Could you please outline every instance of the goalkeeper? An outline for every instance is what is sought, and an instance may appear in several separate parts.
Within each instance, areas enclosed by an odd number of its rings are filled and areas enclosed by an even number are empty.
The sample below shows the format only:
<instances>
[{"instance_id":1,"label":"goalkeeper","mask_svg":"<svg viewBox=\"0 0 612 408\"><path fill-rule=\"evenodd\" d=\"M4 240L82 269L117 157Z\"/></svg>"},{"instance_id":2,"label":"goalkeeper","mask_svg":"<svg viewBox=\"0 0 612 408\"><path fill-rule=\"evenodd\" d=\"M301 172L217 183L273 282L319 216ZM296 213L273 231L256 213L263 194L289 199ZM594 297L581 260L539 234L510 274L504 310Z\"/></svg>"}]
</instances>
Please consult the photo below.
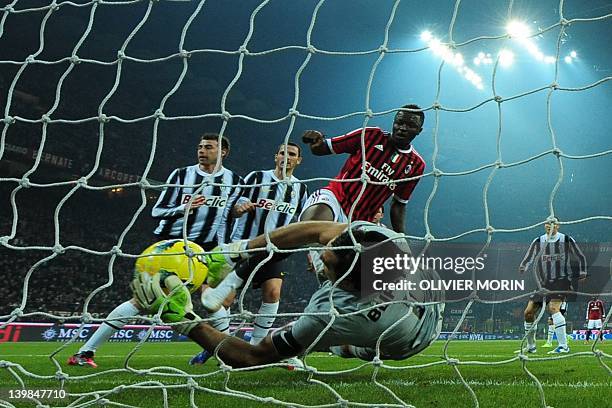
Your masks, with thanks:
<instances>
[{"instance_id":1,"label":"goalkeeper","mask_svg":"<svg viewBox=\"0 0 612 408\"><path fill-rule=\"evenodd\" d=\"M426 295L406 291L378 294L361 287L362 257L368 253L356 253L353 246L346 224L324 221L309 221L292 224L272 231L269 235L271 242L282 250L315 243L328 245L322 256L325 273L329 279L311 298L301 317L292 325L275 332L256 345L252 345L238 338L223 334L206 323L197 321L198 317L192 312L188 294L180 282L160 282L160 275L139 274L132 283L135 296L142 307L154 313L161 308L164 321L176 324L175 329L187 335L206 350L218 353L219 358L233 367L253 366L277 362L289 357L300 355L315 342L312 351L330 351L343 357L355 357L370 361L376 356L376 343L380 339L380 357L386 359L404 359L421 351L437 338L441 327L444 304L410 305L415 302L423 303L433 300ZM375 243L373 251L386 250L409 252L406 242L400 235L388 229L366 222L354 222L352 226L352 234L357 242L370 250L369 243ZM217 252L223 252L229 255L214 254L208 259L209 273L232 266L237 262L247 259L254 250L266 248L266 237L262 235L248 241L239 241L217 248ZM236 289L236 275L233 271L215 290L207 294L209 306L221 306L227 292ZM380 305L381 299L394 302ZM370 275L372 270L364 270L364 276Z\"/></svg>"}]
</instances>

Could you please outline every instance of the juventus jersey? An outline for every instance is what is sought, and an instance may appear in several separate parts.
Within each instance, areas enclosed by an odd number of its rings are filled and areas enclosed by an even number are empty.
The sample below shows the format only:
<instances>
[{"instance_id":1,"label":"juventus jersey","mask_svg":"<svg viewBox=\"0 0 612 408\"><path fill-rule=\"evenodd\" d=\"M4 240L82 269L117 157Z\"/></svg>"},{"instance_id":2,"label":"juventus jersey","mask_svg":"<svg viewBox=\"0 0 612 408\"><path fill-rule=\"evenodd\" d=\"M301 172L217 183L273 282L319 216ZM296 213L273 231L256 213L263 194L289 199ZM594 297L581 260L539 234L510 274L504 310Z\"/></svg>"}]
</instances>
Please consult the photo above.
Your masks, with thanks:
<instances>
[{"instance_id":1,"label":"juventus jersey","mask_svg":"<svg viewBox=\"0 0 612 408\"><path fill-rule=\"evenodd\" d=\"M308 196L307 186L291 175L291 184L285 184L274 174L274 170L254 171L245 177L245 188L241 200L250 200L256 207L255 211L249 212L237 219L232 235L232 241L240 239L250 239L267 232L286 225L290 223L300 214ZM248 185L256 185L251 187Z\"/></svg>"},{"instance_id":2,"label":"juventus jersey","mask_svg":"<svg viewBox=\"0 0 612 408\"><path fill-rule=\"evenodd\" d=\"M547 234L545 234L533 240L520 266L527 270L535 260L537 263L537 271L542 280L550 282L560 280L571 280L573 277L570 262L572 255L576 257L579 263L579 275L586 276L587 270L586 259L573 238L568 235L562 233L558 233L549 240Z\"/></svg>"},{"instance_id":3,"label":"juventus jersey","mask_svg":"<svg viewBox=\"0 0 612 408\"><path fill-rule=\"evenodd\" d=\"M170 175L165 184L176 184L181 186L171 186L164 189L152 210L152 216L161 221L153 233L157 235L181 238L185 219L184 217L187 204L196 190L204 183L203 189L198 194L205 198L205 204L200 207L190 210L186 220L187 238L199 244L217 241L222 244L229 235L233 221L231 217L231 210L241 194L243 184L242 179L231 171L223 167L215 174L210 174L203 171L196 165L175 169ZM210 185L214 183L223 185Z\"/></svg>"}]
</instances>

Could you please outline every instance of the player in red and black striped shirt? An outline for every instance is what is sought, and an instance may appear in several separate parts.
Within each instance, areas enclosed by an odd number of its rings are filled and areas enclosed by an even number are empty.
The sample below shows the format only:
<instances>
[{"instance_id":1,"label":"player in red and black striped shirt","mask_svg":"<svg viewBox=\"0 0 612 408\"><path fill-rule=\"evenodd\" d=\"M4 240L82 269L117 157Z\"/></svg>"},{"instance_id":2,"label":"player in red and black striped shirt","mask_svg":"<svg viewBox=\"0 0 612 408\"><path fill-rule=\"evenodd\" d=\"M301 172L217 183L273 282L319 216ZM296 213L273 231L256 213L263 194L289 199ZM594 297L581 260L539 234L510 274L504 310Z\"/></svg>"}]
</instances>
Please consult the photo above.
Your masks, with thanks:
<instances>
[{"instance_id":1,"label":"player in red and black striped shirt","mask_svg":"<svg viewBox=\"0 0 612 408\"><path fill-rule=\"evenodd\" d=\"M603 321L605 318L605 307L603 301L595 296L593 296L587 305L586 320L587 318L587 330L586 334L585 343L587 343L590 338L592 330L599 330L599 335L600 341L603 341Z\"/></svg>"},{"instance_id":2,"label":"player in red and black striped shirt","mask_svg":"<svg viewBox=\"0 0 612 408\"><path fill-rule=\"evenodd\" d=\"M391 223L394 230L401 233L405 233L405 218L406 204L419 180L425 169L425 162L411 144L413 140L422 130L424 115L417 105L406 105L395 115L392 133L388 133L377 127L369 127L355 130L344 135L327 139L318 131L306 131L303 136L303 142L309 144L313 155L323 155L345 153L350 155L337 176L328 186L314 192L309 199L301 215L299 220L314 220L347 221L353 204L357 202L351 220L373 221L375 214L392 194L394 198L391 205ZM371 182L376 182L381 184L367 183L363 194L359 197L363 185L361 181L344 182L340 180L359 179L363 173L362 140L362 133L365 151L365 172Z\"/></svg>"}]
</instances>

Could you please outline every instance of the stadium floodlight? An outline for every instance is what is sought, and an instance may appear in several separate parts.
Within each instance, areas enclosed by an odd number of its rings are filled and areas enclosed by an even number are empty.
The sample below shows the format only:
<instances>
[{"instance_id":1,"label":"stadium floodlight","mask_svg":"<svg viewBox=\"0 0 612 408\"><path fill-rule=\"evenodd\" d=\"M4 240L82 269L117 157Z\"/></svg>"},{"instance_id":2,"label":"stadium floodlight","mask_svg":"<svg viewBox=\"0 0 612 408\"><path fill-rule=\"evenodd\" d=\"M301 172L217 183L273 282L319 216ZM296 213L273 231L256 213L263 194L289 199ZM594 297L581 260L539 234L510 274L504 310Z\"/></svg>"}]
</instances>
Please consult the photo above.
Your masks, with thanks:
<instances>
[{"instance_id":1,"label":"stadium floodlight","mask_svg":"<svg viewBox=\"0 0 612 408\"><path fill-rule=\"evenodd\" d=\"M572 50L569 55L570 55L571 58L577 58L577 52L574 50Z\"/></svg>"},{"instance_id":2,"label":"stadium floodlight","mask_svg":"<svg viewBox=\"0 0 612 408\"><path fill-rule=\"evenodd\" d=\"M514 54L510 51L505 49L501 49L498 55L500 65L504 67L509 67L514 61Z\"/></svg>"},{"instance_id":3,"label":"stadium floodlight","mask_svg":"<svg viewBox=\"0 0 612 408\"><path fill-rule=\"evenodd\" d=\"M525 23L518 21L512 21L507 24L506 29L508 35L512 38L524 39L530 36L531 32L529 28Z\"/></svg>"},{"instance_id":4,"label":"stadium floodlight","mask_svg":"<svg viewBox=\"0 0 612 408\"><path fill-rule=\"evenodd\" d=\"M566 56L565 55L564 60L567 64L571 64L573 60L571 56L567 55L569 56Z\"/></svg>"},{"instance_id":5,"label":"stadium floodlight","mask_svg":"<svg viewBox=\"0 0 612 408\"><path fill-rule=\"evenodd\" d=\"M420 38L425 42L426 42L430 50L437 56L443 59L447 63L455 68L463 77L469 81L478 89L484 89L482 82L482 78L465 64L465 59L461 53L456 53L448 46L440 42L440 40L434 37L431 32L425 31L421 33ZM479 65L480 61L475 57L474 62L475 65ZM479 53L479 57L485 58L485 53Z\"/></svg>"},{"instance_id":6,"label":"stadium floodlight","mask_svg":"<svg viewBox=\"0 0 612 408\"><path fill-rule=\"evenodd\" d=\"M423 31L420 36L421 40L422 40L425 42L429 42L433 37L431 33L432 32L425 30L427 31Z\"/></svg>"},{"instance_id":7,"label":"stadium floodlight","mask_svg":"<svg viewBox=\"0 0 612 408\"><path fill-rule=\"evenodd\" d=\"M453 64L459 66L463 66L464 64L464 59L462 55L463 54L458 53L454 55Z\"/></svg>"},{"instance_id":8,"label":"stadium floodlight","mask_svg":"<svg viewBox=\"0 0 612 408\"><path fill-rule=\"evenodd\" d=\"M528 38L532 35L530 28L525 23L518 21L512 21L507 24L506 29L508 35L514 40L515 40L525 48L537 61L547 63L553 63L556 61L554 57L545 55L536 44L532 38Z\"/></svg>"}]
</instances>

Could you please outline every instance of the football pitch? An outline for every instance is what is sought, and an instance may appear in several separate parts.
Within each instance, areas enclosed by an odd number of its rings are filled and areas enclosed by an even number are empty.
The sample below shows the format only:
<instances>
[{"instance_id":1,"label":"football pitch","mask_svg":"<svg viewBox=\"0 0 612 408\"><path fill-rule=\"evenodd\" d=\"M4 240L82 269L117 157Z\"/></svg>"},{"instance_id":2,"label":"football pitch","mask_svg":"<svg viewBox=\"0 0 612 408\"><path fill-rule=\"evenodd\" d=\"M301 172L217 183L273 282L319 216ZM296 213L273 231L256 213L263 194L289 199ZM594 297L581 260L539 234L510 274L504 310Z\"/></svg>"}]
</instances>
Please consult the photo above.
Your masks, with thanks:
<instances>
[{"instance_id":1,"label":"football pitch","mask_svg":"<svg viewBox=\"0 0 612 408\"><path fill-rule=\"evenodd\" d=\"M343 359L323 353L313 354L306 359L307 364L318 369L309 382L309 372L273 367L254 371L224 373L213 358L202 366L192 367L187 364L189 357L200 350L196 344L186 343L146 343L129 359L129 368L125 368L126 357L137 343L107 343L96 354L97 369L67 366L65 362L78 348L78 344L72 345L56 356L63 372L69 376L66 386L69 396L61 400L46 399L42 403L52 406L130 406L145 407L164 406L163 383L166 387L168 407L189 407L191 391L198 407L271 406L254 400L253 396L278 400L293 406L340 406L338 398L365 406L399 405L399 401L373 381L374 366L355 360ZM418 407L475 407L473 398L456 371L456 367L474 392L481 407L542 407L539 393L534 381L525 371L513 351L518 348L519 341L451 341L447 354L463 363L476 362L498 363L494 365L461 364L452 367L442 359L444 342L438 341L422 353L404 361L384 363L397 368L437 362L441 363L423 368L400 369L380 368L376 377L377 382L390 390L408 404ZM538 340L538 352L530 355L526 368L542 383L547 405L553 407L599 407L610 406L612 391L612 376L593 354L579 354L591 351L591 346L576 342L570 342L571 352L556 360L536 360L548 356L542 342ZM22 378L29 389L57 388L59 383L54 379L57 369L48 356L58 348L59 343L2 343L0 347L0 406L36 406L32 401L8 399L8 390L18 388L19 383L15 376ZM79 399L79 394L94 392L107 401L92 403L94 394ZM597 348L607 354L612 354L612 343L602 343ZM612 359L603 356L602 360L608 367L612 366ZM347 373L333 374L328 372L355 369ZM186 374L190 374L195 382L188 380ZM140 371L159 367L147 373ZM27 372L39 378L27 376Z\"/></svg>"}]
</instances>

